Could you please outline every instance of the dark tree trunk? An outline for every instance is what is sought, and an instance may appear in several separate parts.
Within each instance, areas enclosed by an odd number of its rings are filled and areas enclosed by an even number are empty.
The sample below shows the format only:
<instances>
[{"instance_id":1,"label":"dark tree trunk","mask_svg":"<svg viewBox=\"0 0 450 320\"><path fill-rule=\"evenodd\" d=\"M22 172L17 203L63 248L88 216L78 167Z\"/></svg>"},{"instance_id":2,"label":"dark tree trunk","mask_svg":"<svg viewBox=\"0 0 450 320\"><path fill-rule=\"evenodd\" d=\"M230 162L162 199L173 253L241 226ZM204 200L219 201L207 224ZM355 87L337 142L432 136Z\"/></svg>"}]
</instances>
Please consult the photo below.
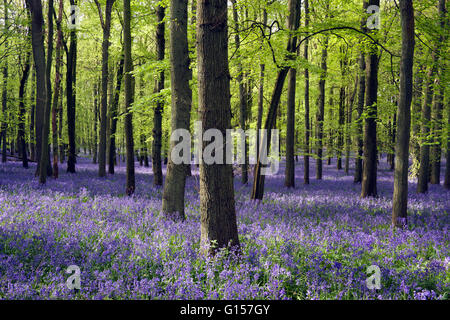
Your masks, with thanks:
<instances>
[{"instance_id":1,"label":"dark tree trunk","mask_svg":"<svg viewBox=\"0 0 450 320\"><path fill-rule=\"evenodd\" d=\"M8 63L7 58L3 58L3 74L2 97L2 119L0 129L0 143L2 146L2 163L5 163L7 160L7 141L6 137L7 133L7 90L8 68ZM5 35L8 31L9 26L8 13L8 5L7 0L4 0L4 23ZM4 47L6 51L8 47L8 42L5 38Z\"/></svg>"},{"instance_id":2,"label":"dark tree trunk","mask_svg":"<svg viewBox=\"0 0 450 320\"><path fill-rule=\"evenodd\" d=\"M172 131L179 129L183 129L189 132L190 126L190 115L192 99L192 92L188 83L192 78L192 73L189 68L190 62L189 56L187 30L188 18L187 14L188 6L188 0L171 0L170 20L171 18L170 36L171 40L170 44L172 108L172 114L171 123ZM185 209L184 200L186 176L187 171L190 166L187 164L174 164L171 155L172 149L179 141L171 141L167 170L162 202L163 210L167 217L176 220L185 220L184 207Z\"/></svg>"},{"instance_id":3,"label":"dark tree trunk","mask_svg":"<svg viewBox=\"0 0 450 320\"><path fill-rule=\"evenodd\" d=\"M259 152L261 147L260 144L261 144L260 137L260 131L259 131L262 127L263 108L264 106L264 88L265 68L265 64L260 64L260 80L259 89L258 104L257 125L257 131L256 152L256 158L260 157L259 156ZM263 20L262 22L264 25L267 24L267 12L264 8L263 13Z\"/></svg>"},{"instance_id":4,"label":"dark tree trunk","mask_svg":"<svg viewBox=\"0 0 450 320\"><path fill-rule=\"evenodd\" d=\"M76 115L76 92L73 87L76 87L76 78L77 44L77 35L75 29L71 29L70 34L70 47L67 53L66 85L67 109L68 141L69 139L68 151L67 172L71 173L75 173L76 157L76 129L75 125ZM77 1L75 0L70 0L70 5L76 5Z\"/></svg>"},{"instance_id":5,"label":"dark tree trunk","mask_svg":"<svg viewBox=\"0 0 450 320\"><path fill-rule=\"evenodd\" d=\"M259 154L257 163L254 172L254 180L252 190L251 199L255 199L262 200L264 192L264 186L265 176L260 174L263 165L261 161L261 155L267 154L266 150L270 150L271 135L271 131L275 126L276 117L284 83L285 80L290 68L288 66L284 66L279 70L271 100L267 117L265 124L265 128L267 131L266 138L262 140L267 143L261 143L261 148ZM300 8L301 0L289 0L289 11L288 28L291 30L297 30L299 26ZM296 36L291 36L288 40L287 50L289 54L285 59L292 59L295 57L296 47Z\"/></svg>"},{"instance_id":6,"label":"dark tree trunk","mask_svg":"<svg viewBox=\"0 0 450 320\"><path fill-rule=\"evenodd\" d=\"M135 191L135 177L134 154L133 126L131 109L134 99L134 80L132 75L133 67L131 49L131 15L130 0L123 0L124 12L124 32L124 79L125 101L125 125L126 147L127 160L126 161L126 194L130 197Z\"/></svg>"},{"instance_id":7,"label":"dark tree trunk","mask_svg":"<svg viewBox=\"0 0 450 320\"><path fill-rule=\"evenodd\" d=\"M394 186L393 199L392 224L397 227L402 227L406 225L407 213L408 179L409 151L410 125L410 109L412 97L413 77L414 41L414 12L412 0L401 0L400 3L402 34L402 54L400 70L400 97L397 112L398 129L397 134L395 151L396 155L395 160Z\"/></svg>"},{"instance_id":8,"label":"dark tree trunk","mask_svg":"<svg viewBox=\"0 0 450 320\"><path fill-rule=\"evenodd\" d=\"M305 68L304 74L305 80L305 139L305 144L304 167L304 184L309 184L310 182L309 158L310 150L310 110L309 87L309 69ZM308 28L309 24L309 0L305 0L304 4L305 8L305 28ZM308 61L308 57L309 41L305 39L304 56L305 61Z\"/></svg>"},{"instance_id":9,"label":"dark tree trunk","mask_svg":"<svg viewBox=\"0 0 450 320\"><path fill-rule=\"evenodd\" d=\"M109 174L114 174L115 170L114 170L116 162L116 140L118 108L121 87L123 75L124 62L124 58L122 53L117 72L116 79L116 86L113 100L111 106L111 129L109 153L109 165L108 170Z\"/></svg>"},{"instance_id":10,"label":"dark tree trunk","mask_svg":"<svg viewBox=\"0 0 450 320\"><path fill-rule=\"evenodd\" d=\"M341 85L339 93L339 100L338 123L338 130L337 153L337 169L340 170L342 169L342 157L344 146L344 134L345 116L346 104L345 106L346 95L344 83L345 83L345 78L347 66L347 52L345 52L341 46L341 55L343 56L340 62L341 76Z\"/></svg>"},{"instance_id":11,"label":"dark tree trunk","mask_svg":"<svg viewBox=\"0 0 450 320\"><path fill-rule=\"evenodd\" d=\"M110 36L111 19L112 9L115 0L107 0L105 8L105 17L103 21L103 16L99 2L96 0L96 2L103 31L102 52L102 67L101 90L101 102L100 123L99 146L98 162L99 166L99 177L103 177L106 176L106 155L107 133L107 123L108 119L107 115L108 95L109 59L109 48L110 44L109 40Z\"/></svg>"},{"instance_id":12,"label":"dark tree trunk","mask_svg":"<svg viewBox=\"0 0 450 320\"><path fill-rule=\"evenodd\" d=\"M201 119L203 132L211 128L219 129L225 137L225 130L231 128L230 85L230 79L228 62L227 19L227 0L217 0L213 2L207 0L198 0L197 9L198 24L197 29L197 35L199 106L199 119ZM218 248L231 246L239 248L239 244L236 217L232 168L231 164L206 164L202 161L200 165L200 200L201 222L201 246L204 253L214 254ZM203 142L201 152L207 146L207 142Z\"/></svg>"},{"instance_id":13,"label":"dark tree trunk","mask_svg":"<svg viewBox=\"0 0 450 320\"><path fill-rule=\"evenodd\" d=\"M63 0L59 0L59 5L57 23L57 40L56 47L55 76L55 80L53 101L52 108L52 125L53 159L53 177L58 178L59 171L58 164L58 154L59 150L58 135L58 126L57 117L59 112L58 107L58 103L60 98L61 86L61 66L62 58L61 60L62 38L62 31L61 27L63 11Z\"/></svg>"},{"instance_id":14,"label":"dark tree trunk","mask_svg":"<svg viewBox=\"0 0 450 320\"><path fill-rule=\"evenodd\" d=\"M27 80L29 75L30 69L31 52L27 52L25 60L25 64L20 82L19 91L19 111L18 128L19 148L22 160L22 164L24 168L28 168L28 163L27 150L25 136L25 120L26 110L24 101L26 85Z\"/></svg>"},{"instance_id":15,"label":"dark tree trunk","mask_svg":"<svg viewBox=\"0 0 450 320\"><path fill-rule=\"evenodd\" d=\"M377 196L377 114L377 102L378 80L378 74L379 58L377 52L378 48L373 48L367 58L366 69L366 96L365 103L367 116L365 120L363 145L363 160L364 162L362 180L361 197L373 197ZM373 5L380 6L380 0L369 0L369 6Z\"/></svg>"},{"instance_id":16,"label":"dark tree trunk","mask_svg":"<svg viewBox=\"0 0 450 320\"><path fill-rule=\"evenodd\" d=\"M350 160L350 152L352 141L352 137L350 127L351 129L353 107L357 89L358 80L358 76L357 75L355 82L354 88L348 102L346 114L346 150L345 169L344 169L346 174L349 174Z\"/></svg>"},{"instance_id":17,"label":"dark tree trunk","mask_svg":"<svg viewBox=\"0 0 450 320\"><path fill-rule=\"evenodd\" d=\"M447 133L447 141L446 150L447 148L446 155L446 166L445 171L444 186L446 189L450 189L450 140L449 133ZM447 114L447 125L450 126L450 112L448 111ZM450 109L447 105L447 110L448 110Z\"/></svg>"},{"instance_id":18,"label":"dark tree trunk","mask_svg":"<svg viewBox=\"0 0 450 320\"><path fill-rule=\"evenodd\" d=\"M153 172L154 178L152 183L156 186L162 186L163 182L161 157L162 135L162 115L164 103L159 96L154 111L153 145L152 148L152 160ZM156 33L157 61L164 61L165 41L165 24L164 20L165 14L165 8L159 4L156 9L157 13L157 24L158 22ZM160 93L164 88L164 81L165 79L164 70L161 70L158 75L158 78L155 85L155 92Z\"/></svg>"},{"instance_id":19,"label":"dark tree trunk","mask_svg":"<svg viewBox=\"0 0 450 320\"><path fill-rule=\"evenodd\" d=\"M36 150L36 160L38 161L38 165L36 175L40 174L40 169L43 138L42 135L43 131L44 113L46 106L47 99L46 80L45 49L44 51L43 24L42 4L40 0L28 0L26 2L31 14L31 29L34 63L36 71L36 82L37 86L36 91L35 124Z\"/></svg>"}]
</instances>

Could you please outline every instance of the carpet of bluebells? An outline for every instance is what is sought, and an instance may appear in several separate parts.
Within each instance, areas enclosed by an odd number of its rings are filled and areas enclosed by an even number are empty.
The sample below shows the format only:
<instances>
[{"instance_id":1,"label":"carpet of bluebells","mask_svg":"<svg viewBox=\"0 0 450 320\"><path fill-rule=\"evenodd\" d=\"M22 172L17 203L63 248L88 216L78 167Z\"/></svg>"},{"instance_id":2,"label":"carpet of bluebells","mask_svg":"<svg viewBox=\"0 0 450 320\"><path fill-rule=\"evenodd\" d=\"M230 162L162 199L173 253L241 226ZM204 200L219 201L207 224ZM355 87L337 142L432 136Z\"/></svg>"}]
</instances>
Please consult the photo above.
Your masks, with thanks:
<instances>
[{"instance_id":1,"label":"carpet of bluebells","mask_svg":"<svg viewBox=\"0 0 450 320\"><path fill-rule=\"evenodd\" d=\"M202 256L199 247L200 232L198 172L194 170L187 182L186 207L187 220L183 223L167 222L160 213L162 189L153 186L151 168L137 167L136 196L125 197L125 176L123 164L119 165L116 175L105 178L97 178L97 167L89 159L79 157L76 175L67 174L62 164L59 180L50 179L45 186L40 186L33 174L36 167L25 170L17 161L0 165L0 299L448 299L450 294L449 210L450 206L450 192L437 185L431 185L428 194L417 195L415 181L410 180L408 229L394 231L390 225L392 203L393 173L387 169L385 158L380 162L378 177L379 198L359 199L360 185L353 184L353 177L335 169L335 163L324 167L324 180L317 181L312 173L311 185L302 184L303 170L301 161L296 164L296 189L284 188L284 170L282 166L277 175L266 177L266 191L262 204L249 201L250 185L242 186L238 175L235 179L236 207L242 252L239 257L225 250L213 258ZM367 267L376 264L381 270L381 289L369 290L366 285ZM77 265L81 270L81 290L69 290L65 283L70 275L65 272L69 265Z\"/></svg>"}]
</instances>

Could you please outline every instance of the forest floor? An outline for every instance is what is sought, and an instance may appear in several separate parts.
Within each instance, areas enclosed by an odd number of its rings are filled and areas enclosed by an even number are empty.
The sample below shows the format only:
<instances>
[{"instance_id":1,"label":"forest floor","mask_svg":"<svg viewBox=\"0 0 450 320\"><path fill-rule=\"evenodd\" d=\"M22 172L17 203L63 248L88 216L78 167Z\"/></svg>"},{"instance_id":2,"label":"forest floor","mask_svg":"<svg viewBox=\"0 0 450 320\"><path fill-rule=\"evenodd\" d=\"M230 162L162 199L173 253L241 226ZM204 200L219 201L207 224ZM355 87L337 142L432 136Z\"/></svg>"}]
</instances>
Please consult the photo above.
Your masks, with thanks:
<instances>
[{"instance_id":1,"label":"forest floor","mask_svg":"<svg viewBox=\"0 0 450 320\"><path fill-rule=\"evenodd\" d=\"M243 187L237 175L235 182L237 218L242 251L240 258L223 251L214 258L203 257L199 250L200 227L198 185L198 171L187 180L186 205L187 220L183 223L168 222L160 216L162 189L153 186L151 168L136 167L136 195L130 198L125 196L125 169L123 163L118 166L116 175L98 179L96 166L88 158L79 158L75 175L67 174L65 164L60 167L60 179L49 179L45 186L40 186L34 176L35 163L26 171L18 161L0 165L0 299L299 299L448 299L450 295L450 255L449 226L450 192L437 185L431 185L428 194L418 196L413 180L409 186L409 224L406 230L394 230L390 227L392 206L393 172L388 170L385 159L380 162L378 174L378 198L359 199L360 185L353 184L353 169L349 175L335 169L335 158L331 166L324 165L324 179L319 181L314 178L315 167L311 165L311 185L304 186L302 162L296 164L296 190L284 188L284 167L275 176L266 176L266 189L263 202L258 204L249 200L251 184ZM69 290L65 283L70 275L65 272L69 265L77 265L81 271L81 290ZM366 282L369 265L378 265L381 271L381 289L369 291Z\"/></svg>"}]
</instances>

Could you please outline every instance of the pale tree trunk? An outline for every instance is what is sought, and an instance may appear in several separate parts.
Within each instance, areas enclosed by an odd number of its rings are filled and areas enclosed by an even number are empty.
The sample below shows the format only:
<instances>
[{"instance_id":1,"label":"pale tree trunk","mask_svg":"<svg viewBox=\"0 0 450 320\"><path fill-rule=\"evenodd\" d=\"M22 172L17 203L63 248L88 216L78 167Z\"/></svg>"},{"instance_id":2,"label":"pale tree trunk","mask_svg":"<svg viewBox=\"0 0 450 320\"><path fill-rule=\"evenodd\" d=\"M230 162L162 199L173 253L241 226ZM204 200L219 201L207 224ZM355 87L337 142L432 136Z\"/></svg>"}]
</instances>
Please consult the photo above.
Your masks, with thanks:
<instances>
[{"instance_id":1,"label":"pale tree trunk","mask_svg":"<svg viewBox=\"0 0 450 320\"><path fill-rule=\"evenodd\" d=\"M172 0L170 8L170 49L172 109L171 126L173 131L179 129L183 129L189 132L190 126L190 115L192 99L192 92L188 83L192 78L192 73L189 67L190 63L188 47L187 27L188 19L187 15L188 5L188 0ZM171 153L173 148L179 141L171 142L168 160L167 172L164 187L162 206L163 210L167 217L176 220L184 220L185 216L184 209L185 207L184 200L186 176L189 164L174 164L172 160Z\"/></svg>"},{"instance_id":2,"label":"pale tree trunk","mask_svg":"<svg viewBox=\"0 0 450 320\"><path fill-rule=\"evenodd\" d=\"M132 77L133 66L131 50L132 41L131 40L131 15L130 0L124 0L123 3L124 39L124 79L125 101L125 125L126 147L126 194L130 196L135 193L135 177L134 154L133 125L131 109L134 99L134 81Z\"/></svg>"},{"instance_id":3,"label":"pale tree trunk","mask_svg":"<svg viewBox=\"0 0 450 320\"><path fill-rule=\"evenodd\" d=\"M392 224L397 227L402 227L406 225L407 213L408 181L409 150L411 110L410 111L412 97L413 77L414 41L414 12L412 0L400 0L401 23L402 31L402 54L400 70L400 97L397 112L397 122L398 126L395 150L396 155L395 160L394 186L393 199Z\"/></svg>"},{"instance_id":4,"label":"pale tree trunk","mask_svg":"<svg viewBox=\"0 0 450 320\"><path fill-rule=\"evenodd\" d=\"M202 132L214 128L220 130L225 138L225 130L231 128L230 79L228 62L227 19L227 0L217 0L213 2L206 0L197 0L197 36L199 117L202 123ZM206 164L201 160L200 169L200 201L201 223L201 246L204 253L214 254L219 247L239 247L234 195L232 168L231 164ZM203 141L201 149L202 153L208 143Z\"/></svg>"},{"instance_id":5,"label":"pale tree trunk","mask_svg":"<svg viewBox=\"0 0 450 320\"><path fill-rule=\"evenodd\" d=\"M236 57L237 61L237 80L239 87L239 107L240 113L239 124L242 130L246 131L246 126L247 100L247 95L243 79L243 69L241 59L243 58L240 54L240 43L239 28L238 13L236 5L236 0L231 0L232 5L233 17L234 21L235 43L237 55ZM244 152L244 162L241 166L242 183L247 184L248 180L247 143L245 143Z\"/></svg>"}]
</instances>

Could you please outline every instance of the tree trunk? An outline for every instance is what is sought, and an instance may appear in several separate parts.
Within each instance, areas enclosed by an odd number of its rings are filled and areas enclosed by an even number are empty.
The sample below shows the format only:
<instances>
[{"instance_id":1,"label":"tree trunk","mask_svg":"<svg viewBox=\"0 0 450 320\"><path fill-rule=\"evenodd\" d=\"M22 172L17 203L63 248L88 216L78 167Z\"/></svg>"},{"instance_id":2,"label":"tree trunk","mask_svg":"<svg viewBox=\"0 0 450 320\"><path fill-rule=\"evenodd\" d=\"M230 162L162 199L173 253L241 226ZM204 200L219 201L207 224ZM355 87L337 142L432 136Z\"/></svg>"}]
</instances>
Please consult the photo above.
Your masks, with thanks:
<instances>
[{"instance_id":1,"label":"tree trunk","mask_svg":"<svg viewBox=\"0 0 450 320\"><path fill-rule=\"evenodd\" d=\"M214 128L220 130L224 137L226 129L231 129L230 78L228 62L227 19L227 0L217 0L213 2L208 0L197 0L197 16L198 20L197 29L198 77L199 117L202 123L202 132ZM200 169L200 200L201 222L201 247L204 253L214 254L218 248L231 246L236 248L240 245L238 237L235 206L232 168L231 164L206 164L201 160ZM202 142L202 154L208 142Z\"/></svg>"},{"instance_id":2,"label":"tree trunk","mask_svg":"<svg viewBox=\"0 0 450 320\"><path fill-rule=\"evenodd\" d=\"M188 19L187 15L188 5L188 0L171 0L170 13L170 55L171 71L172 115L171 122L172 132L178 129L190 130L190 115L192 99L192 92L188 83L192 78L192 73L189 67L190 63L188 47L187 27ZM163 195L163 211L167 217L176 220L185 220L184 207L185 209L184 200L186 176L189 164L174 164L171 156L172 150L179 141L171 141L168 162L166 178Z\"/></svg>"},{"instance_id":3,"label":"tree trunk","mask_svg":"<svg viewBox=\"0 0 450 320\"><path fill-rule=\"evenodd\" d=\"M316 120L317 148L316 171L316 179L321 180L322 178L322 171L323 145L323 135L324 123L325 101L325 84L327 72L327 66L328 44L328 36L326 36L324 42L325 40L322 50L321 67L322 71L320 76L319 85L319 90L318 107L316 116Z\"/></svg>"},{"instance_id":4,"label":"tree trunk","mask_svg":"<svg viewBox=\"0 0 450 320\"><path fill-rule=\"evenodd\" d=\"M38 165L36 175L40 173L40 169L42 148L42 138L44 117L44 113L46 106L47 96L46 83L46 76L45 55L43 33L43 23L42 4L40 0L28 0L26 2L31 14L31 26L32 42L34 62L36 73L36 82L37 86L36 91L35 124L36 150L36 160L38 161Z\"/></svg>"},{"instance_id":5,"label":"tree trunk","mask_svg":"<svg viewBox=\"0 0 450 320\"><path fill-rule=\"evenodd\" d=\"M108 170L109 174L114 174L116 170L114 170L116 162L116 140L118 108L121 87L123 75L124 63L124 58L123 53L120 59L116 77L116 86L113 100L111 106L111 133L110 137L109 158L109 165Z\"/></svg>"},{"instance_id":6,"label":"tree trunk","mask_svg":"<svg viewBox=\"0 0 450 320\"><path fill-rule=\"evenodd\" d=\"M365 91L365 58L362 52L359 59L359 73L358 94L357 117L356 121L357 125L357 152L355 160L355 164L354 183L361 183L362 179L362 170L363 162L362 164L363 146L363 132L362 117L364 109Z\"/></svg>"},{"instance_id":7,"label":"tree trunk","mask_svg":"<svg viewBox=\"0 0 450 320\"><path fill-rule=\"evenodd\" d=\"M418 179L417 186L417 193L426 193L428 190L428 184L430 176L430 166L429 162L430 154L429 135L430 129L431 107L432 100L433 94L433 83L436 70L438 57L433 50L432 55L432 64L429 69L427 77L427 82L425 86L425 90L424 99L422 107L422 124L421 133L422 143L420 149L420 163Z\"/></svg>"},{"instance_id":8,"label":"tree trunk","mask_svg":"<svg viewBox=\"0 0 450 320\"><path fill-rule=\"evenodd\" d=\"M56 47L55 76L55 80L53 101L52 108L52 125L53 159L53 177L58 179L58 154L59 150L58 137L58 124L57 120L58 112L58 103L60 98L61 84L61 66L62 58L61 60L62 38L62 31L61 27L63 11L63 0L59 0L59 6L57 22L57 40Z\"/></svg>"},{"instance_id":9,"label":"tree trunk","mask_svg":"<svg viewBox=\"0 0 450 320\"><path fill-rule=\"evenodd\" d=\"M70 34L70 47L67 53L66 85L67 111L68 136L69 144L68 149L67 172L71 173L75 173L76 155L76 129L75 125L76 115L76 92L73 87L76 87L76 72L77 50L77 35L75 29L71 29ZM70 5L76 5L76 0L70 0Z\"/></svg>"},{"instance_id":10,"label":"tree trunk","mask_svg":"<svg viewBox=\"0 0 450 320\"><path fill-rule=\"evenodd\" d=\"M131 25L130 27L131 19L131 15L130 0L123 0L124 32L124 79L125 101L125 125L126 147L126 195L131 196L135 191L135 177L134 154L133 126L131 109L134 99L134 81L132 77L133 65L131 51Z\"/></svg>"},{"instance_id":11,"label":"tree trunk","mask_svg":"<svg viewBox=\"0 0 450 320\"><path fill-rule=\"evenodd\" d=\"M397 114L398 127L396 141L395 151L396 155L395 160L394 186L393 199L392 224L397 227L402 227L406 225L407 213L408 179L409 153L410 127L411 112L410 110L412 97L413 77L414 41L414 12L412 0L401 0L400 3L402 34L402 54L400 70L400 97L398 105Z\"/></svg>"},{"instance_id":12,"label":"tree trunk","mask_svg":"<svg viewBox=\"0 0 450 320\"><path fill-rule=\"evenodd\" d=\"M305 68L304 74L305 80L305 139L305 144L304 167L304 184L309 184L310 182L309 158L310 148L310 116L309 81L309 69ZM305 0L304 4L305 8L305 28L308 28L309 24L309 0ZM309 40L305 40L304 53L304 58L308 63L308 58Z\"/></svg>"},{"instance_id":13,"label":"tree trunk","mask_svg":"<svg viewBox=\"0 0 450 320\"><path fill-rule=\"evenodd\" d=\"M265 64L260 64L260 78L259 91L258 104L257 125L257 131L256 152L256 158L260 157L259 156L260 147L260 131L259 131L262 127L263 108L264 106L264 88L265 68ZM262 22L264 25L267 24L267 12L264 8L263 11L263 20Z\"/></svg>"},{"instance_id":14,"label":"tree trunk","mask_svg":"<svg viewBox=\"0 0 450 320\"><path fill-rule=\"evenodd\" d=\"M378 80L378 74L379 58L377 52L378 48L373 48L367 58L366 69L366 96L365 103L367 114L364 125L363 152L363 158L364 164L363 169L362 180L361 197L373 197L377 196L377 112L377 102ZM369 6L373 5L380 6L380 0L369 0Z\"/></svg>"},{"instance_id":15,"label":"tree trunk","mask_svg":"<svg viewBox=\"0 0 450 320\"><path fill-rule=\"evenodd\" d=\"M98 83L94 83L94 114L93 135L93 149L94 147L93 154L93 163L97 165L98 159L98 116L99 112L98 99L99 92L98 87Z\"/></svg>"},{"instance_id":16,"label":"tree trunk","mask_svg":"<svg viewBox=\"0 0 450 320\"><path fill-rule=\"evenodd\" d=\"M104 21L100 5L97 0L96 1L103 31L102 52L102 67L101 90L101 100L100 123L99 146L98 160L99 168L99 177L103 177L106 176L106 152L107 130L107 123L108 119L107 114L108 96L109 58L109 48L110 44L109 40L110 36L111 19L112 7L115 0L106 0L105 15Z\"/></svg>"},{"instance_id":17,"label":"tree trunk","mask_svg":"<svg viewBox=\"0 0 450 320\"><path fill-rule=\"evenodd\" d=\"M29 75L30 69L31 52L27 52L25 60L25 64L20 82L19 91L19 111L18 128L19 146L22 160L22 164L24 168L28 168L28 163L27 150L25 138L25 120L26 110L24 101L26 85L27 80Z\"/></svg>"},{"instance_id":18,"label":"tree trunk","mask_svg":"<svg viewBox=\"0 0 450 320\"><path fill-rule=\"evenodd\" d=\"M238 13L236 5L236 0L231 0L234 21L235 33L235 43L237 55L236 59L237 61L237 76L236 76L239 87L239 108L240 112L239 125L244 132L246 129L247 100L246 90L243 79L243 71L240 52L240 39L239 32ZM248 164L247 160L248 156L247 144L245 141L244 146L245 146L243 151L244 155L244 162L241 166L242 176L242 183L247 185L248 181Z\"/></svg>"},{"instance_id":19,"label":"tree trunk","mask_svg":"<svg viewBox=\"0 0 450 320\"><path fill-rule=\"evenodd\" d=\"M439 2L440 24L442 32L440 35L439 40L438 51L440 55L439 59L441 67L437 81L438 88L435 89L435 95L432 119L433 117L432 127L433 131L434 143L431 149L432 150L431 155L432 155L431 162L431 171L430 184L440 184L441 153L442 153L441 147L442 125L443 101L444 97L445 81L444 75L446 74L446 66L443 57L445 53L442 49L442 44L446 43L445 28L446 21L445 20L447 11L445 5L445 0L440 0Z\"/></svg>"},{"instance_id":20,"label":"tree trunk","mask_svg":"<svg viewBox=\"0 0 450 320\"><path fill-rule=\"evenodd\" d=\"M274 128L279 104L285 79L290 69L288 66L283 66L278 72L277 78L269 107L267 118L265 124L265 128L267 131L266 139L262 139L267 143L261 143L261 147L256 165L255 170L251 199L255 199L262 200L264 192L264 186L265 176L261 174L261 167L263 166L261 162L261 155L267 154L266 150L270 150L271 134L271 130ZM291 30L297 30L299 26L300 8L301 0L289 0L289 11L288 28ZM287 50L289 54L285 59L293 59L296 49L296 36L291 36L288 40Z\"/></svg>"},{"instance_id":21,"label":"tree trunk","mask_svg":"<svg viewBox=\"0 0 450 320\"><path fill-rule=\"evenodd\" d=\"M154 178L152 183L156 186L162 186L163 182L161 157L162 135L162 115L164 103L161 97L158 97L154 113L153 143L152 150L152 160L153 172ZM158 61L164 61L165 41L165 24L164 20L165 14L165 9L162 5L158 5L156 10L157 12L157 25L156 36L157 58ZM160 93L164 88L164 81L165 79L164 70L160 70L158 76L155 86L155 93Z\"/></svg>"}]
</instances>

